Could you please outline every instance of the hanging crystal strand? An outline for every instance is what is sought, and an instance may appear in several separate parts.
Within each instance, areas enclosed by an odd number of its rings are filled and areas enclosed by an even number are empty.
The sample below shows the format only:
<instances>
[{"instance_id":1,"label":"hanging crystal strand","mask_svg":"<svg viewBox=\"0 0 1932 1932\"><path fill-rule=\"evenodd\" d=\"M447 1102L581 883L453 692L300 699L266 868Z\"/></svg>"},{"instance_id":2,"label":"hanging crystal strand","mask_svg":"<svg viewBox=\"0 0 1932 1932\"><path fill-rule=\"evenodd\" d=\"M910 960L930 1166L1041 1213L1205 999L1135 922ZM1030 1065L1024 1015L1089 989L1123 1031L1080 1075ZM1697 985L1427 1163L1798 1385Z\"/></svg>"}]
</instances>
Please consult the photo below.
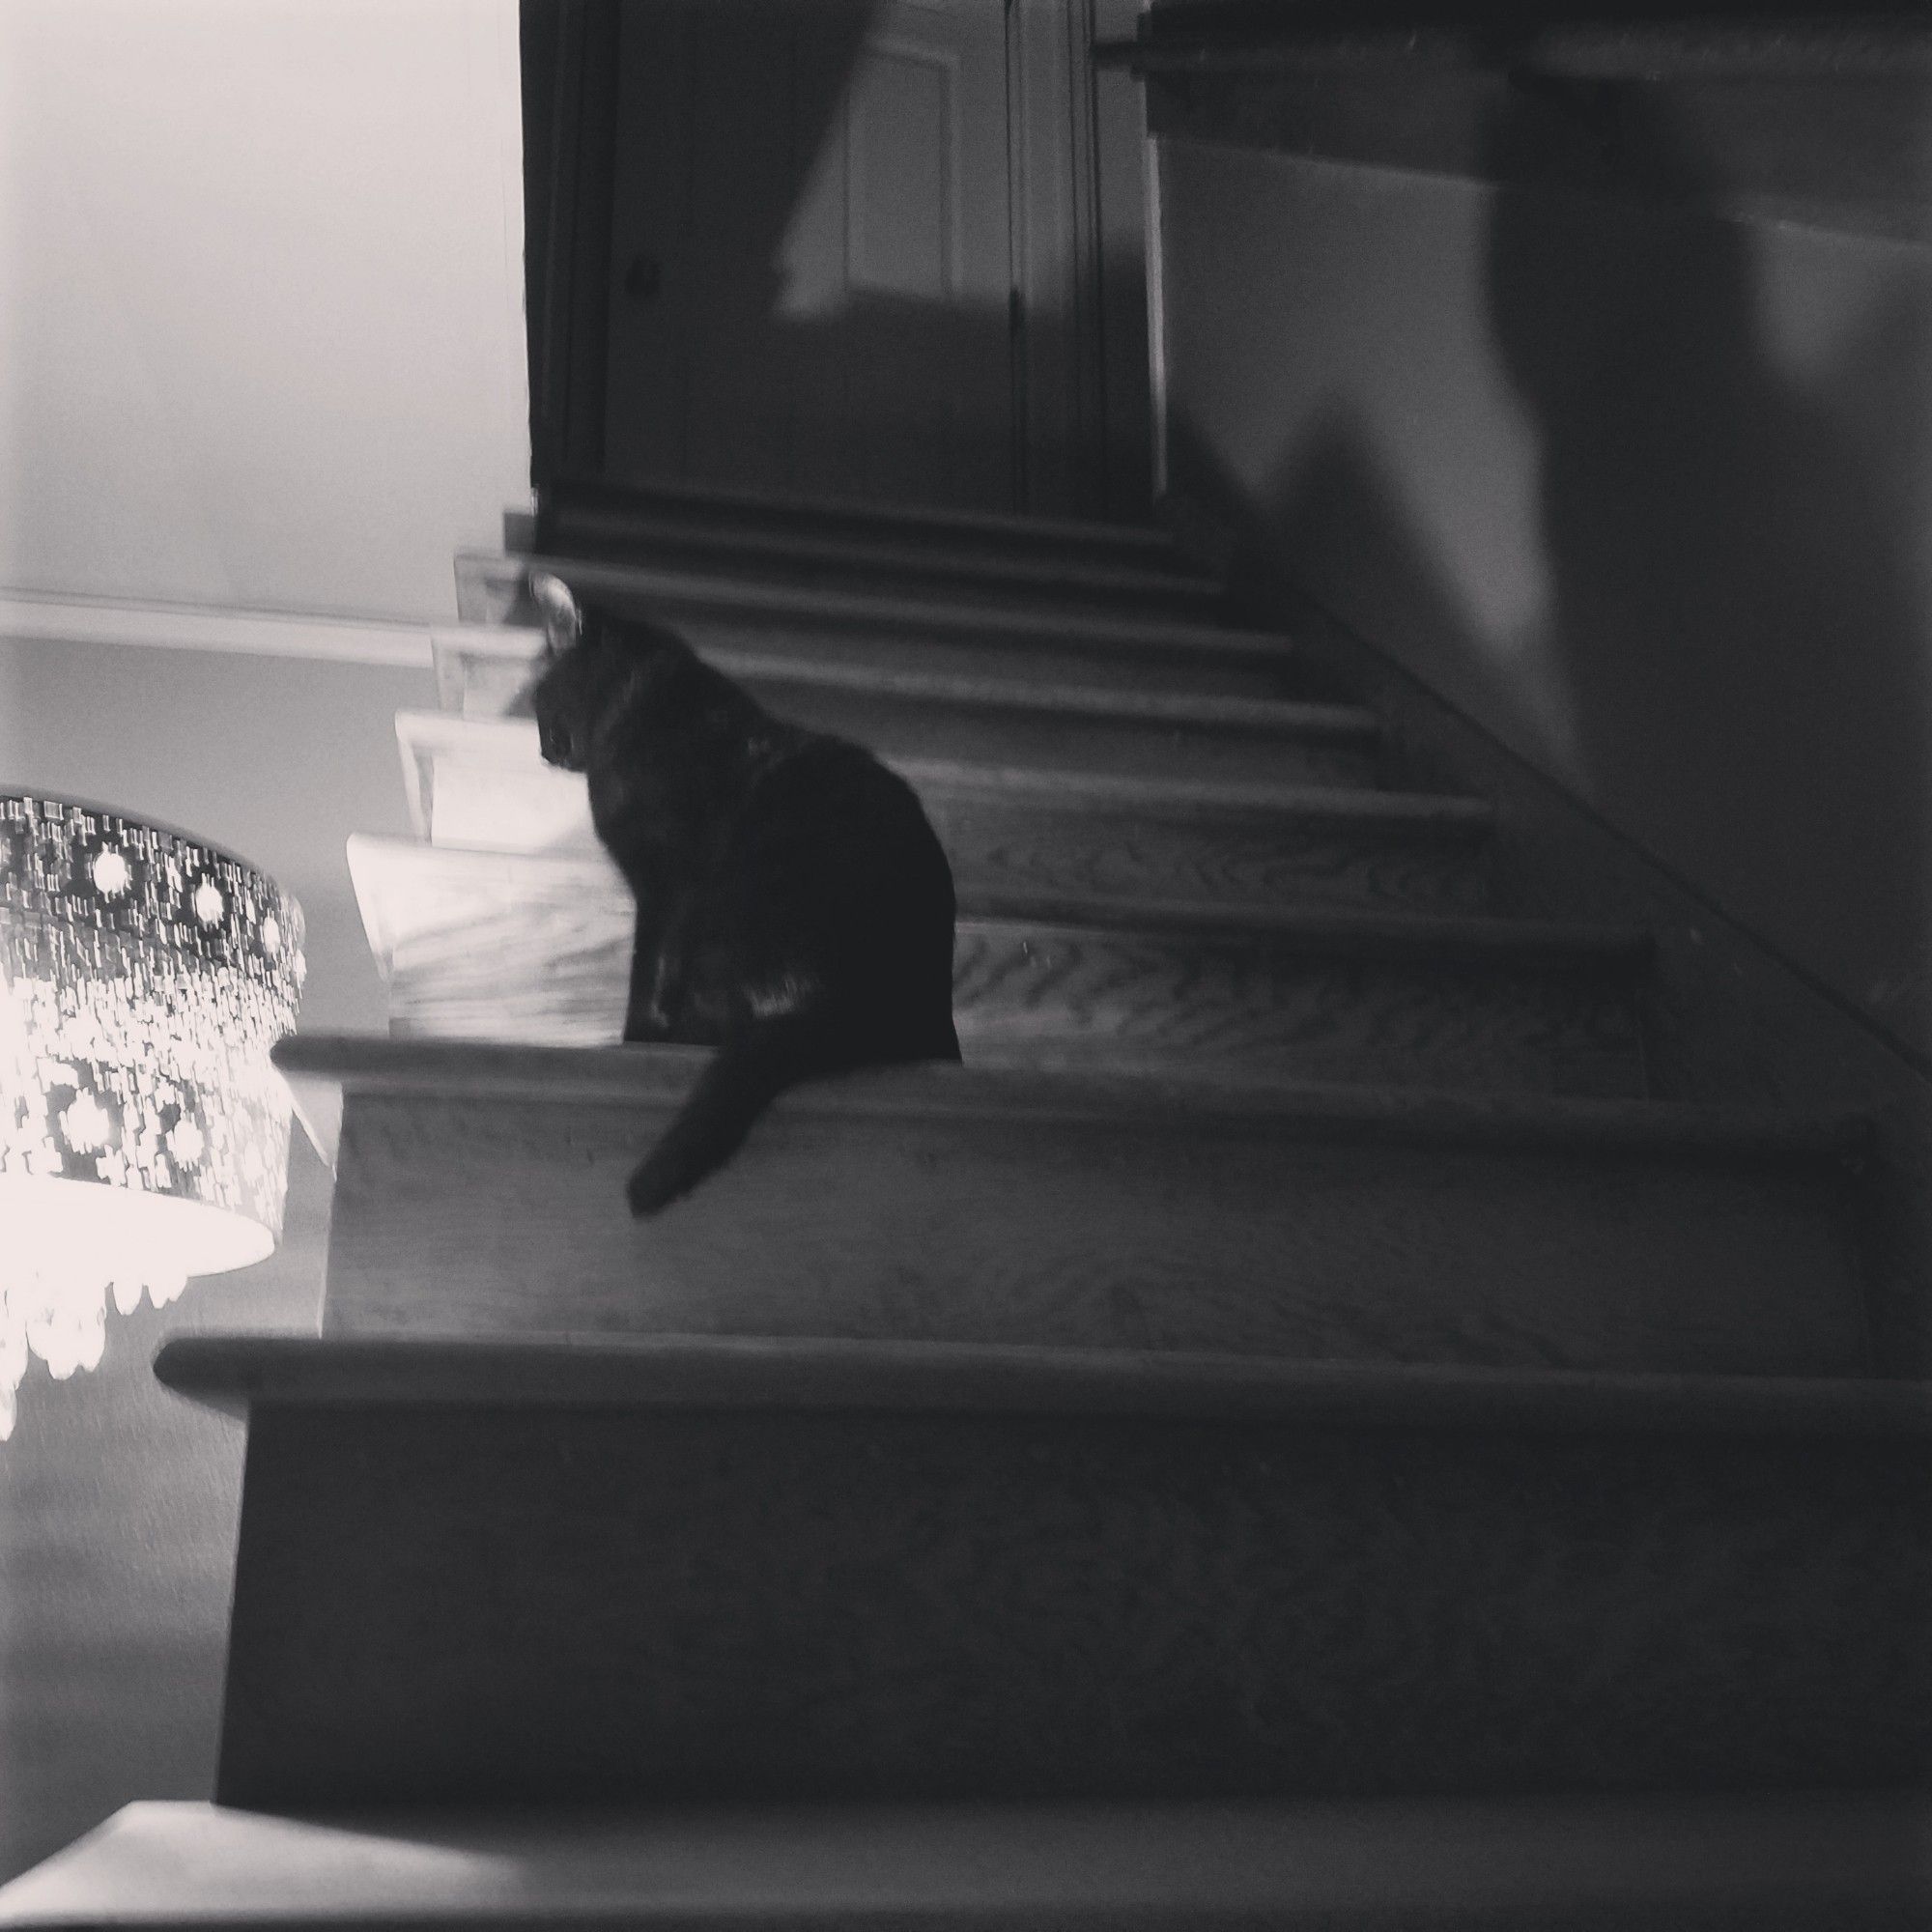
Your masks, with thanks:
<instances>
[{"instance_id":1,"label":"hanging crystal strand","mask_svg":"<svg viewBox=\"0 0 1932 1932\"><path fill-rule=\"evenodd\" d=\"M13 1431L19 1386L35 1356L59 1379L100 1362L109 1307L130 1316L144 1293L157 1309L181 1294L187 1276L245 1264L270 1252L280 1226L290 1122L288 1092L268 1059L273 1040L293 1028L303 972L300 908L269 878L227 854L166 829L67 801L0 794L0 1440Z\"/></svg>"}]
</instances>

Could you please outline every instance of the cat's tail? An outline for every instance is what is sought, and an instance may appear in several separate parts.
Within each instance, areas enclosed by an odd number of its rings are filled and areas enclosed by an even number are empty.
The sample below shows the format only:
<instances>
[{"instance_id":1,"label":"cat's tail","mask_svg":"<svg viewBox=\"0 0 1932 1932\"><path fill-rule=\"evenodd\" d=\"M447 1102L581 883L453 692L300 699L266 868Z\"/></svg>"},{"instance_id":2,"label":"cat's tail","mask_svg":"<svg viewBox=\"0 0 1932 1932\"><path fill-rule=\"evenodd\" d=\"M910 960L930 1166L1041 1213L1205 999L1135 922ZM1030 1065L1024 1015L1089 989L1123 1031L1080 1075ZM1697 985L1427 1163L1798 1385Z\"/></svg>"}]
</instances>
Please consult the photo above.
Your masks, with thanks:
<instances>
[{"instance_id":1,"label":"cat's tail","mask_svg":"<svg viewBox=\"0 0 1932 1932\"><path fill-rule=\"evenodd\" d=\"M662 1138L630 1178L625 1194L635 1217L650 1216L685 1195L736 1152L756 1119L780 1092L800 1081L850 1064L836 1054L825 1024L811 1015L787 1014L755 1024L719 1048Z\"/></svg>"}]
</instances>

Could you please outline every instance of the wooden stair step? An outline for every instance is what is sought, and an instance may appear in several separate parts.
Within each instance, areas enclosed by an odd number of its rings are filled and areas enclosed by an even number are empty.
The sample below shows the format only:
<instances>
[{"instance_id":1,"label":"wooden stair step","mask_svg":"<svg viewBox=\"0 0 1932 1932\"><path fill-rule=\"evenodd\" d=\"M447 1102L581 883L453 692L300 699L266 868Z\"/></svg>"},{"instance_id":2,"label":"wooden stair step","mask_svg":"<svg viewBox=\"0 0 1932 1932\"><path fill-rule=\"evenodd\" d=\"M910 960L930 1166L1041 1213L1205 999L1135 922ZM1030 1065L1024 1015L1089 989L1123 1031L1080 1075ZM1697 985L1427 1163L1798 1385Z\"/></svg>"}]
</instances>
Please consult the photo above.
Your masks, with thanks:
<instances>
[{"instance_id":1,"label":"wooden stair step","mask_svg":"<svg viewBox=\"0 0 1932 1932\"><path fill-rule=\"evenodd\" d=\"M1634 1005L1634 971L1648 955L1645 935L1530 922L1263 907L1204 911L1185 902L1093 903L1074 895L962 894L954 952L954 1016L967 1058L1066 1064L1161 1059L1237 1061L1282 1076L1575 1094L1635 1094L1644 1091L1642 1045ZM391 1029L400 1036L614 1046L621 1038L633 947L634 898L609 860L497 854L355 836L348 843L349 865L372 950L388 987Z\"/></svg>"},{"instance_id":2,"label":"wooden stair step","mask_svg":"<svg viewBox=\"0 0 1932 1932\"><path fill-rule=\"evenodd\" d=\"M526 576L535 567L563 578L581 597L625 612L668 623L701 651L735 650L890 668L987 671L1016 680L1077 677L1085 682L1266 696L1289 695L1295 668L1293 643L1281 635L1183 618L1143 606L1083 611L1044 602L991 604L959 596L829 588L756 581L724 569L671 571L573 558L463 552L457 558L459 614L465 623L482 628L528 628L537 622Z\"/></svg>"},{"instance_id":3,"label":"wooden stair step","mask_svg":"<svg viewBox=\"0 0 1932 1932\"><path fill-rule=\"evenodd\" d=\"M1455 1796L1909 1786L1932 1775L1932 1392L1925 1385L1450 1372L853 1345L667 1341L625 1350L247 1336L173 1340L156 1365L168 1385L250 1413L217 1799L254 1806L649 1801Z\"/></svg>"},{"instance_id":4,"label":"wooden stair step","mask_svg":"<svg viewBox=\"0 0 1932 1932\"><path fill-rule=\"evenodd\" d=\"M1479 1924L1489 1932L1705 1932L1723 1919L1789 1932L1888 1932L1932 1914L1932 1888L1921 1853L1932 1820L1921 1794L1874 1792L1242 1803L601 1808L573 1816L447 1809L294 1817L181 1801L128 1804L78 1843L0 1891L0 1924L14 1932L70 1932L78 1926L278 1932L294 1926L619 1924L643 1928L825 1928L859 1924L1067 1932L1129 1924L1141 1932L1267 1926L1286 1932L1463 1932Z\"/></svg>"},{"instance_id":5,"label":"wooden stair step","mask_svg":"<svg viewBox=\"0 0 1932 1932\"><path fill-rule=\"evenodd\" d=\"M1647 955L1647 941L1619 933L1532 927L1526 923L1318 911L1201 928L1116 910L1117 925L1083 923L1021 914L1010 899L1011 917L960 919L954 953L954 1014L968 1060L1022 1065L1243 1064L1260 1076L1568 1094L1640 1094L1646 1091L1642 1040L1634 1003L1634 970Z\"/></svg>"},{"instance_id":6,"label":"wooden stair step","mask_svg":"<svg viewBox=\"0 0 1932 1932\"><path fill-rule=\"evenodd\" d=\"M948 853L960 891L1053 891L1127 904L1153 895L1208 907L1320 903L1468 912L1482 907L1488 892L1486 849L1493 813L1483 800L1349 787L1329 789L1264 783L1217 783L905 757L892 762L918 793ZM467 719L444 712L399 711L397 730L412 821L419 836L438 844L497 851L599 854L582 779L543 765L529 720Z\"/></svg>"},{"instance_id":7,"label":"wooden stair step","mask_svg":"<svg viewBox=\"0 0 1932 1932\"><path fill-rule=\"evenodd\" d=\"M910 590L1011 601L1101 604L1206 617L1215 612L1225 592L1219 581L1184 565L1167 543L1076 542L991 545L890 523L867 526L810 517L723 517L619 486L578 483L547 491L533 554L663 569L723 569L742 577L815 587Z\"/></svg>"},{"instance_id":8,"label":"wooden stair step","mask_svg":"<svg viewBox=\"0 0 1932 1932\"><path fill-rule=\"evenodd\" d=\"M574 1049L296 1036L275 1049L307 1123L337 1168L324 1323L330 1333L742 1333L1250 1351L1277 1356L1782 1374L1858 1373L1867 1350L1855 1215L1863 1122L1653 1104L1276 1084L1241 1074L1076 1074L930 1065L851 1074L783 1094L728 1165L658 1218L631 1220L623 1180L673 1114L707 1055L685 1047Z\"/></svg>"},{"instance_id":9,"label":"wooden stair step","mask_svg":"<svg viewBox=\"0 0 1932 1932\"><path fill-rule=\"evenodd\" d=\"M1206 908L1314 904L1474 913L1489 900L1488 843L1494 816L1486 801L1374 789L1209 782L963 765L906 758L897 767L918 792L947 850L961 891L1072 894L1093 902L1137 903L1153 896Z\"/></svg>"},{"instance_id":10,"label":"wooden stair step","mask_svg":"<svg viewBox=\"0 0 1932 1932\"><path fill-rule=\"evenodd\" d=\"M552 549L582 519L592 528L609 528L611 519L628 520L634 526L703 532L724 539L805 538L828 542L914 545L925 552L998 566L1014 559L1125 565L1192 573L1170 529L1156 525L940 509L780 493L702 489L670 483L577 479L548 489L540 533Z\"/></svg>"},{"instance_id":11,"label":"wooden stair step","mask_svg":"<svg viewBox=\"0 0 1932 1932\"><path fill-rule=\"evenodd\" d=\"M1014 681L996 670L975 675L907 670L706 648L701 654L781 718L855 739L893 760L926 758L995 764L1048 765L1074 772L1261 781L1371 785L1380 773L1381 724L1374 712L1352 705L1119 688L1108 685ZM493 719L526 711L526 694L541 654L541 632L472 627L433 634L443 708L470 719Z\"/></svg>"}]
</instances>

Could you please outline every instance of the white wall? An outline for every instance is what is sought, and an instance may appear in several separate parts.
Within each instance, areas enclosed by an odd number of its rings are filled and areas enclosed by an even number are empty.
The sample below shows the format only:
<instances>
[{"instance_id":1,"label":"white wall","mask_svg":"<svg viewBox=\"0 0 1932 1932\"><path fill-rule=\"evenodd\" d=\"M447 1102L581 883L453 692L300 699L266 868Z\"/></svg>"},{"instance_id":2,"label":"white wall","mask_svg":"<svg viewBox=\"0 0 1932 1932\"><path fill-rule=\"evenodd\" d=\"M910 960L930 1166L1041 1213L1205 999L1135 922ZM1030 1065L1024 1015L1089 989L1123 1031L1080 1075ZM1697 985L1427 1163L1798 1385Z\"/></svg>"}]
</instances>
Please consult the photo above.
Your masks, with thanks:
<instances>
[{"instance_id":1,"label":"white wall","mask_svg":"<svg viewBox=\"0 0 1932 1932\"><path fill-rule=\"evenodd\" d=\"M425 637L412 668L403 632L345 639L382 662L322 662L233 650L238 608L428 622L453 615L452 550L499 541L501 510L528 499L517 0L0 0L0 782L98 799L198 832L262 865L298 895L310 921L304 1027L381 1031L384 1007L342 860L348 833L407 831L392 711L434 701ZM136 1797L207 1795L212 1775L241 1465L240 1426L185 1405L154 1384L147 1362L160 1337L181 1327L304 1327L317 1319L329 1197L329 1177L298 1138L284 1243L276 1258L115 1324L101 1369L60 1385L34 1372L17 1435L0 1455L0 1880ZM24 594L134 601L95 625L84 608L52 608L44 636ZM213 650L116 643L130 628L192 644L205 624Z\"/></svg>"},{"instance_id":2,"label":"white wall","mask_svg":"<svg viewBox=\"0 0 1932 1932\"><path fill-rule=\"evenodd\" d=\"M527 403L523 321L521 137L516 0L0 0L0 588L362 615L440 618L453 613L450 551L498 541L502 509L528 499Z\"/></svg>"},{"instance_id":3,"label":"white wall","mask_svg":"<svg viewBox=\"0 0 1932 1932\"><path fill-rule=\"evenodd\" d=\"M159 1341L182 1330L311 1327L319 1316L331 1180L298 1132L295 1135L282 1247L270 1262L196 1283L170 1308L111 1320L106 1357L99 1371L57 1384L36 1363L22 1391L20 1427L0 1452L0 1882L64 1844L136 1797L207 1797L212 1784L241 1476L241 1427L171 1397L153 1380L148 1364ZM392 713L436 702L430 669L63 639L0 639L0 783L109 801L135 814L189 828L259 864L300 899L308 924L303 1030L384 1031L385 1001L355 907L343 851L351 832L410 836Z\"/></svg>"}]
</instances>

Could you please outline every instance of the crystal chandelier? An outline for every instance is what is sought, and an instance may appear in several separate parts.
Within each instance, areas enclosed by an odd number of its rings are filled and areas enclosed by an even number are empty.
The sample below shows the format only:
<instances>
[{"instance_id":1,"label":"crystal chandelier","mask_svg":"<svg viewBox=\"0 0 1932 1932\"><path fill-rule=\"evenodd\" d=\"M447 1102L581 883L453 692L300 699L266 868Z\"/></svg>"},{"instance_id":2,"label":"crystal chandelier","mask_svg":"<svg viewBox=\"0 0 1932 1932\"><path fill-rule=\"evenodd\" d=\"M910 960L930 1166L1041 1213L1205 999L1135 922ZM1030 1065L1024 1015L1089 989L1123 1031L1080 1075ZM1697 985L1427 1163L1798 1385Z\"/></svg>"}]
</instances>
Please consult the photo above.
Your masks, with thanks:
<instances>
[{"instance_id":1,"label":"crystal chandelier","mask_svg":"<svg viewBox=\"0 0 1932 1932\"><path fill-rule=\"evenodd\" d=\"M105 1343L107 1302L131 1315L144 1292L157 1307L179 1295L188 1276L241 1267L271 1254L281 1226L290 1125L288 1092L267 1058L274 1039L293 1028L303 973L298 905L258 870L183 835L95 807L17 793L0 793L0 1440L11 1435L29 1356L39 1356L57 1378L99 1364Z\"/></svg>"}]
</instances>

